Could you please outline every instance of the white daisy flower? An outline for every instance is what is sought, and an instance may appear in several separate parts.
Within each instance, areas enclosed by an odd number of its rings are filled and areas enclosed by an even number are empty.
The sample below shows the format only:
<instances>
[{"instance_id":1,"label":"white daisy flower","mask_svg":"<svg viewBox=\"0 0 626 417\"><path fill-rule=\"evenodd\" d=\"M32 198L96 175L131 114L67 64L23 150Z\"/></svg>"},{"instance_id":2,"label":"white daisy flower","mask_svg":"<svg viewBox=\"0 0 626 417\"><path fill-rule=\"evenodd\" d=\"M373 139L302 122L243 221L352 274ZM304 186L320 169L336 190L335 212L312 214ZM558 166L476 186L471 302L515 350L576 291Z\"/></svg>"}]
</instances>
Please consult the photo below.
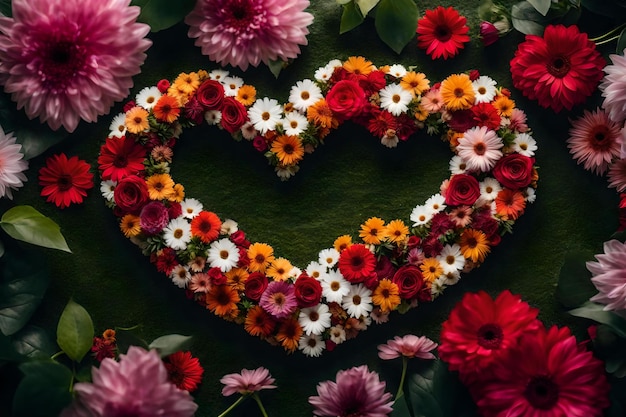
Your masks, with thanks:
<instances>
[{"instance_id":1,"label":"white daisy flower","mask_svg":"<svg viewBox=\"0 0 626 417\"><path fill-rule=\"evenodd\" d=\"M231 219L225 219L221 226L220 233L220 234L225 235L231 235L239 230L238 227L238 223L235 221Z\"/></svg>"},{"instance_id":2,"label":"white daisy flower","mask_svg":"<svg viewBox=\"0 0 626 417\"><path fill-rule=\"evenodd\" d=\"M331 326L331 314L327 304L320 303L316 306L301 309L299 315L299 322L304 332L308 335L312 334L319 335Z\"/></svg>"},{"instance_id":3,"label":"white daisy flower","mask_svg":"<svg viewBox=\"0 0 626 417\"><path fill-rule=\"evenodd\" d=\"M520 154L525 156L530 157L534 156L535 152L538 148L535 140L529 134L525 133L520 133L516 135L513 145L513 149Z\"/></svg>"},{"instance_id":4,"label":"white daisy flower","mask_svg":"<svg viewBox=\"0 0 626 417\"><path fill-rule=\"evenodd\" d=\"M167 246L175 250L184 250L191 239L191 227L189 222L182 217L179 217L171 220L164 230L164 234L163 237Z\"/></svg>"},{"instance_id":5,"label":"white daisy flower","mask_svg":"<svg viewBox=\"0 0 626 417\"><path fill-rule=\"evenodd\" d=\"M436 214L436 213L440 212L446 208L445 202L445 198L439 193L433 195L428 199L426 201L424 205L427 209L431 211L432 215Z\"/></svg>"},{"instance_id":6,"label":"white daisy flower","mask_svg":"<svg viewBox=\"0 0 626 417\"><path fill-rule=\"evenodd\" d=\"M239 89L244 83L243 79L239 77L234 76L224 77L222 83L224 86L225 96L236 97Z\"/></svg>"},{"instance_id":7,"label":"white daisy flower","mask_svg":"<svg viewBox=\"0 0 626 417\"><path fill-rule=\"evenodd\" d=\"M249 121L247 121L242 125L241 129L242 135L246 140L253 140L258 134L257 130L255 129L253 124Z\"/></svg>"},{"instance_id":8,"label":"white daisy flower","mask_svg":"<svg viewBox=\"0 0 626 417\"><path fill-rule=\"evenodd\" d=\"M248 111L249 120L253 123L255 128L263 135L270 130L274 130L277 122L281 120L282 112L282 106L280 106L277 100L265 97L265 98L257 100Z\"/></svg>"},{"instance_id":9,"label":"white daisy flower","mask_svg":"<svg viewBox=\"0 0 626 417\"><path fill-rule=\"evenodd\" d=\"M325 344L320 335L311 334L313 335L305 335L300 338L299 343L299 349L303 351L304 354L310 357L319 357L322 353L325 348Z\"/></svg>"},{"instance_id":10,"label":"white daisy flower","mask_svg":"<svg viewBox=\"0 0 626 417\"><path fill-rule=\"evenodd\" d=\"M413 97L411 92L403 88L398 84L390 84L385 87L379 92L380 98L380 104L381 108L385 109L395 116L399 116L400 115L408 110L408 104L412 101Z\"/></svg>"},{"instance_id":11,"label":"white daisy flower","mask_svg":"<svg viewBox=\"0 0 626 417\"><path fill-rule=\"evenodd\" d=\"M405 76L407 72L406 68L402 65L398 64L394 64L389 67L389 72L387 73L397 78L401 78Z\"/></svg>"},{"instance_id":12,"label":"white daisy flower","mask_svg":"<svg viewBox=\"0 0 626 417\"><path fill-rule=\"evenodd\" d=\"M214 69L216 70L212 70L208 75L208 79L215 80L221 82L228 76L229 72L224 70L218 69Z\"/></svg>"},{"instance_id":13,"label":"white daisy flower","mask_svg":"<svg viewBox=\"0 0 626 417\"><path fill-rule=\"evenodd\" d=\"M318 262L312 261L311 261L306 268L306 272L308 276L312 277L321 282L325 277L327 274L326 269L327 268Z\"/></svg>"},{"instance_id":14,"label":"white daisy flower","mask_svg":"<svg viewBox=\"0 0 626 417\"><path fill-rule=\"evenodd\" d=\"M174 267L169 276L173 283L180 288L186 288L188 283L191 281L191 274L188 267L179 264L175 267Z\"/></svg>"},{"instance_id":15,"label":"white daisy flower","mask_svg":"<svg viewBox=\"0 0 626 417\"><path fill-rule=\"evenodd\" d=\"M114 191L117 184L117 182L116 181L108 180L102 180L101 183L100 190L102 195L107 201L112 202L114 199Z\"/></svg>"},{"instance_id":16,"label":"white daisy flower","mask_svg":"<svg viewBox=\"0 0 626 417\"><path fill-rule=\"evenodd\" d=\"M394 134L393 136L388 135L384 135L381 139L381 144L389 148L395 148L399 142L399 140L398 136Z\"/></svg>"},{"instance_id":17,"label":"white daisy flower","mask_svg":"<svg viewBox=\"0 0 626 417\"><path fill-rule=\"evenodd\" d=\"M454 155L450 161L449 166L450 172L454 175L459 174L463 174L467 172L467 165L463 159L458 155Z\"/></svg>"},{"instance_id":18,"label":"white daisy flower","mask_svg":"<svg viewBox=\"0 0 626 417\"><path fill-rule=\"evenodd\" d=\"M210 264L211 267L218 268L223 272L227 272L237 265L239 258L239 251L236 245L227 238L222 238L211 243L209 248L207 251L207 260Z\"/></svg>"},{"instance_id":19,"label":"white daisy flower","mask_svg":"<svg viewBox=\"0 0 626 417\"><path fill-rule=\"evenodd\" d=\"M423 205L417 205L412 211L410 215L410 219L413 223L413 227L427 224L431 220L433 216L432 211Z\"/></svg>"},{"instance_id":20,"label":"white daisy flower","mask_svg":"<svg viewBox=\"0 0 626 417\"><path fill-rule=\"evenodd\" d=\"M457 271L462 270L465 264L465 259L458 244L451 245L445 245L442 251L436 258L439 262L443 270L444 274Z\"/></svg>"},{"instance_id":21,"label":"white daisy flower","mask_svg":"<svg viewBox=\"0 0 626 417\"><path fill-rule=\"evenodd\" d=\"M303 115L299 113L294 111L286 114L284 118L281 122L285 131L285 134L292 136L297 136L304 132L308 126L308 122L307 118Z\"/></svg>"},{"instance_id":22,"label":"white daisy flower","mask_svg":"<svg viewBox=\"0 0 626 417\"><path fill-rule=\"evenodd\" d=\"M438 297L438 296L442 295L447 286L446 285L446 276L444 275L445 276L441 276L432 282L431 287L431 294L433 299Z\"/></svg>"},{"instance_id":23,"label":"white daisy flower","mask_svg":"<svg viewBox=\"0 0 626 417\"><path fill-rule=\"evenodd\" d=\"M331 68L327 66L322 67L318 68L314 74L314 78L319 81L326 82L330 79L334 71L334 68Z\"/></svg>"},{"instance_id":24,"label":"white daisy flower","mask_svg":"<svg viewBox=\"0 0 626 417\"><path fill-rule=\"evenodd\" d=\"M289 98L289 102L292 103L294 108L302 112L306 112L307 108L319 101L323 96L321 89L312 81L307 79L296 82L296 85L291 87Z\"/></svg>"},{"instance_id":25,"label":"white daisy flower","mask_svg":"<svg viewBox=\"0 0 626 417\"><path fill-rule=\"evenodd\" d=\"M334 70L337 67L342 67L343 65L342 61L338 59L332 59L325 65L328 67Z\"/></svg>"},{"instance_id":26,"label":"white daisy flower","mask_svg":"<svg viewBox=\"0 0 626 417\"><path fill-rule=\"evenodd\" d=\"M127 129L125 123L126 116L125 113L118 113L113 119L109 127L110 132L108 136L115 137L121 137L126 134Z\"/></svg>"},{"instance_id":27,"label":"white daisy flower","mask_svg":"<svg viewBox=\"0 0 626 417\"><path fill-rule=\"evenodd\" d=\"M288 280L289 279L291 279L295 281L302 273L302 271L299 267L295 266L293 266L287 273Z\"/></svg>"},{"instance_id":28,"label":"white daisy flower","mask_svg":"<svg viewBox=\"0 0 626 417\"><path fill-rule=\"evenodd\" d=\"M136 104L148 110L152 109L155 106L162 94L156 86L151 87L146 87L139 91L135 98Z\"/></svg>"},{"instance_id":29,"label":"white daisy flower","mask_svg":"<svg viewBox=\"0 0 626 417\"><path fill-rule=\"evenodd\" d=\"M338 344L342 343L346 341L346 334L344 329L342 325L337 325L330 328L329 332L330 340L336 344Z\"/></svg>"},{"instance_id":30,"label":"white daisy flower","mask_svg":"<svg viewBox=\"0 0 626 417\"><path fill-rule=\"evenodd\" d=\"M356 285L351 285L350 291L342 300L342 308L352 317L358 318L362 316L368 316L373 307L371 296L372 292L362 284L358 284Z\"/></svg>"},{"instance_id":31,"label":"white daisy flower","mask_svg":"<svg viewBox=\"0 0 626 417\"><path fill-rule=\"evenodd\" d=\"M491 78L487 76L481 76L473 81L472 84L474 90L475 96L475 104L486 102L485 103L491 102L494 98L496 94L496 81Z\"/></svg>"},{"instance_id":32,"label":"white daisy flower","mask_svg":"<svg viewBox=\"0 0 626 417\"><path fill-rule=\"evenodd\" d=\"M202 211L203 207L202 203L200 203L197 199L193 198L187 198L181 202L182 216L188 219L192 219L198 215Z\"/></svg>"},{"instance_id":33,"label":"white daisy flower","mask_svg":"<svg viewBox=\"0 0 626 417\"><path fill-rule=\"evenodd\" d=\"M217 110L210 110L206 112L205 111L204 117L208 125L215 125L219 124L222 118L222 114L221 111Z\"/></svg>"},{"instance_id":34,"label":"white daisy flower","mask_svg":"<svg viewBox=\"0 0 626 417\"><path fill-rule=\"evenodd\" d=\"M319 263L327 267L328 268L333 268L338 261L339 257L339 253L336 249L332 248L328 248L320 251L318 257Z\"/></svg>"},{"instance_id":35,"label":"white daisy flower","mask_svg":"<svg viewBox=\"0 0 626 417\"><path fill-rule=\"evenodd\" d=\"M536 200L536 191L534 188L530 187L529 186L526 190L526 198L525 198L528 203L534 203Z\"/></svg>"},{"instance_id":36,"label":"white daisy flower","mask_svg":"<svg viewBox=\"0 0 626 417\"><path fill-rule=\"evenodd\" d=\"M491 170L502 156L501 149L504 145L501 138L497 135L495 131L489 129L485 126L480 127L474 127L465 132L463 136L459 139L459 143L456 149L460 157L466 162L468 170L486 172Z\"/></svg>"},{"instance_id":37,"label":"white daisy flower","mask_svg":"<svg viewBox=\"0 0 626 417\"><path fill-rule=\"evenodd\" d=\"M329 302L342 303L343 297L349 295L351 284L337 271L331 270L324 277L321 283L322 287L322 296Z\"/></svg>"},{"instance_id":38,"label":"white daisy flower","mask_svg":"<svg viewBox=\"0 0 626 417\"><path fill-rule=\"evenodd\" d=\"M442 277L446 277L445 278L444 284L448 286L457 284L459 282L460 278L461 270L456 270L458 271L452 271L442 275Z\"/></svg>"},{"instance_id":39,"label":"white daisy flower","mask_svg":"<svg viewBox=\"0 0 626 417\"><path fill-rule=\"evenodd\" d=\"M482 180L484 181L479 182L479 186L481 194L481 198L482 198L490 202L494 201L498 194L502 189L501 185L495 178L487 177Z\"/></svg>"},{"instance_id":40,"label":"white daisy flower","mask_svg":"<svg viewBox=\"0 0 626 417\"><path fill-rule=\"evenodd\" d=\"M282 166L277 166L275 167L275 171L277 175L280 179L284 181L295 175L299 170L300 169L299 165L289 165L291 166L280 167Z\"/></svg>"}]
</instances>

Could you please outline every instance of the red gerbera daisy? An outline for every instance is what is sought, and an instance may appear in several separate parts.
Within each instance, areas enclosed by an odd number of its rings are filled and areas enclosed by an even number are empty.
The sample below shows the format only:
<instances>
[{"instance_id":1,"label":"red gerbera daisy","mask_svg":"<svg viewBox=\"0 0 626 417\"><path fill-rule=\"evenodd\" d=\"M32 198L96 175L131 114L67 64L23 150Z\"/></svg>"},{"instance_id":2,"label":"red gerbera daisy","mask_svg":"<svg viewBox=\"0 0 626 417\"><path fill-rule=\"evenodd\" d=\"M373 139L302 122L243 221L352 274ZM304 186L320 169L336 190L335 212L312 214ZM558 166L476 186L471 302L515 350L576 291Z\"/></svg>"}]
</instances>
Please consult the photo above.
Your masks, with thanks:
<instances>
[{"instance_id":1,"label":"red gerbera daisy","mask_svg":"<svg viewBox=\"0 0 626 417\"><path fill-rule=\"evenodd\" d=\"M575 25L567 27L560 25L548 25L545 30L543 37L532 35L526 35L526 40L519 44L514 57L511 61L511 72L514 86L522 91L525 96L538 102L544 108L551 107L556 113L565 108L569 111L574 105L582 103L595 91L598 84L604 75L603 71L606 61L596 49L596 45L588 39L587 34L581 33Z\"/></svg>"},{"instance_id":2,"label":"red gerbera daisy","mask_svg":"<svg viewBox=\"0 0 626 417\"><path fill-rule=\"evenodd\" d=\"M462 377L472 377L476 372L480 372L499 359L512 347L517 343L517 339L524 333L534 331L541 325L537 318L538 310L531 307L519 297L506 290L494 300L484 291L476 293L467 293L451 312L448 320L443 323L441 335L441 342L438 350L440 358L449 364L450 370L458 370Z\"/></svg>"},{"instance_id":3,"label":"red gerbera daisy","mask_svg":"<svg viewBox=\"0 0 626 417\"><path fill-rule=\"evenodd\" d=\"M392 114L387 111L377 109L373 111L367 127L370 133L374 136L378 138L385 136L390 129L395 130L396 126L396 120Z\"/></svg>"},{"instance_id":4,"label":"red gerbera daisy","mask_svg":"<svg viewBox=\"0 0 626 417\"><path fill-rule=\"evenodd\" d=\"M470 38L467 34L470 28L466 25L466 18L462 16L452 7L445 8L439 5L436 9L426 11L424 17L418 20L417 35L418 47L425 49L427 54L433 59L442 57L445 59L455 56L459 50L464 49L464 44L470 42Z\"/></svg>"},{"instance_id":5,"label":"red gerbera daisy","mask_svg":"<svg viewBox=\"0 0 626 417\"><path fill-rule=\"evenodd\" d=\"M179 263L176 257L176 252L172 249L168 247L163 249L159 254L150 258L155 264L158 271L169 275L171 272Z\"/></svg>"},{"instance_id":6,"label":"red gerbera daisy","mask_svg":"<svg viewBox=\"0 0 626 417\"><path fill-rule=\"evenodd\" d=\"M499 128L501 121L501 117L496 108L490 103L480 103L473 106L471 110L473 115L473 119L476 123L476 126L480 127L484 126L491 130L496 130Z\"/></svg>"},{"instance_id":7,"label":"red gerbera daisy","mask_svg":"<svg viewBox=\"0 0 626 417\"><path fill-rule=\"evenodd\" d=\"M593 357L592 353L581 348L567 326L559 329L555 326L548 330L542 327L538 332L524 334L504 360L499 362L489 374L487 380L473 387L480 413L486 417L507 416L528 416L557 417L574 416L597 417L604 415L602 410L610 405L608 400L609 386L604 370L603 362Z\"/></svg>"},{"instance_id":8,"label":"red gerbera daisy","mask_svg":"<svg viewBox=\"0 0 626 417\"><path fill-rule=\"evenodd\" d=\"M374 256L364 244L354 244L342 251L340 255L338 263L341 274L349 281L353 283L357 283L365 281L368 277L374 273L376 265L376 260Z\"/></svg>"},{"instance_id":9,"label":"red gerbera daisy","mask_svg":"<svg viewBox=\"0 0 626 417\"><path fill-rule=\"evenodd\" d=\"M192 392L196 390L201 381L204 370L199 361L198 358L193 357L190 352L178 351L164 358L164 363L168 373L168 380L178 387L180 389Z\"/></svg>"},{"instance_id":10,"label":"red gerbera daisy","mask_svg":"<svg viewBox=\"0 0 626 417\"><path fill-rule=\"evenodd\" d=\"M47 159L46 166L40 169L39 174L39 183L43 188L41 192L41 196L47 197L47 202L53 202L57 207L62 208L68 207L73 203L81 204L83 199L87 194L87 190L93 188L93 174L89 171L91 167L86 161L80 160L76 155L68 159L66 155L62 153L54 156Z\"/></svg>"},{"instance_id":11,"label":"red gerbera daisy","mask_svg":"<svg viewBox=\"0 0 626 417\"><path fill-rule=\"evenodd\" d=\"M129 175L134 175L143 170L144 166L143 164L146 153L144 147L132 140L123 136L119 137L109 138L101 147L98 159L99 168L102 172L102 180L108 180L117 181Z\"/></svg>"},{"instance_id":12,"label":"red gerbera daisy","mask_svg":"<svg viewBox=\"0 0 626 417\"><path fill-rule=\"evenodd\" d=\"M221 221L217 215L213 212L201 211L197 216L192 219L191 224L191 231L193 236L197 236L205 243L209 243L215 240L219 236L221 225Z\"/></svg>"}]
</instances>

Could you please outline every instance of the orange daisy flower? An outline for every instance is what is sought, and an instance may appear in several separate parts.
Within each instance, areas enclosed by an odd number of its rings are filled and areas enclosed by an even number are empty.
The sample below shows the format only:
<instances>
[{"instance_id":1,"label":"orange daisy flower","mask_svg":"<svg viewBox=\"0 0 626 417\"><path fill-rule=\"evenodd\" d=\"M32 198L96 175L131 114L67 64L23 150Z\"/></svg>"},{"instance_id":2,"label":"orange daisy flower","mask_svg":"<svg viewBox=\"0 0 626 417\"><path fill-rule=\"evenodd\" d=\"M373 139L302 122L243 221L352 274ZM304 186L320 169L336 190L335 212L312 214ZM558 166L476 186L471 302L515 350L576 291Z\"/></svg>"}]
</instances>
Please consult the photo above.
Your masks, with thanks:
<instances>
[{"instance_id":1,"label":"orange daisy flower","mask_svg":"<svg viewBox=\"0 0 626 417\"><path fill-rule=\"evenodd\" d=\"M359 237L367 244L380 244L382 240L386 240L386 234L385 221L377 217L371 217L362 224L360 228Z\"/></svg>"},{"instance_id":2,"label":"orange daisy flower","mask_svg":"<svg viewBox=\"0 0 626 417\"><path fill-rule=\"evenodd\" d=\"M495 200L496 206L496 213L504 220L515 220L524 212L526 205L525 198L521 192L508 189L505 188L498 193Z\"/></svg>"},{"instance_id":3,"label":"orange daisy flower","mask_svg":"<svg viewBox=\"0 0 626 417\"><path fill-rule=\"evenodd\" d=\"M423 276L424 280L428 282L433 282L443 274L443 269L439 261L435 258L425 258L420 266L419 266Z\"/></svg>"},{"instance_id":4,"label":"orange daisy flower","mask_svg":"<svg viewBox=\"0 0 626 417\"><path fill-rule=\"evenodd\" d=\"M270 336L274 330L276 323L274 319L260 306L256 305L249 309L245 320L244 327L247 332L253 336L266 337Z\"/></svg>"},{"instance_id":5,"label":"orange daisy flower","mask_svg":"<svg viewBox=\"0 0 626 417\"><path fill-rule=\"evenodd\" d=\"M285 135L279 136L272 142L271 151L276 154L281 164L286 165L292 165L302 160L304 153L304 148L299 138L295 136Z\"/></svg>"},{"instance_id":6,"label":"orange daisy flower","mask_svg":"<svg viewBox=\"0 0 626 417\"><path fill-rule=\"evenodd\" d=\"M500 116L505 117L510 117L515 107L515 102L509 98L503 95L498 95L492 104L497 110Z\"/></svg>"},{"instance_id":7,"label":"orange daisy flower","mask_svg":"<svg viewBox=\"0 0 626 417\"><path fill-rule=\"evenodd\" d=\"M233 318L237 316L239 311L238 310L237 304L240 300L238 292L228 285L213 285L206 294L206 305L209 310L218 316L226 318Z\"/></svg>"},{"instance_id":8,"label":"orange daisy flower","mask_svg":"<svg viewBox=\"0 0 626 417\"><path fill-rule=\"evenodd\" d=\"M486 235L481 231L469 228L463 231L460 239L461 251L464 257L471 260L476 263L480 263L483 262L486 256L490 251L489 241Z\"/></svg>"},{"instance_id":9,"label":"orange daisy flower","mask_svg":"<svg viewBox=\"0 0 626 417\"><path fill-rule=\"evenodd\" d=\"M361 56L351 56L344 62L343 67L347 72L359 75L368 75L373 71L374 67L372 62Z\"/></svg>"},{"instance_id":10,"label":"orange daisy flower","mask_svg":"<svg viewBox=\"0 0 626 417\"><path fill-rule=\"evenodd\" d=\"M175 184L173 188L173 192L171 196L167 199L172 202L177 202L179 203L183 201L185 197L184 188L185 187L181 184Z\"/></svg>"},{"instance_id":11,"label":"orange daisy flower","mask_svg":"<svg viewBox=\"0 0 626 417\"><path fill-rule=\"evenodd\" d=\"M291 353L297 349L299 342L300 337L302 336L303 330L299 323L297 319L292 317L284 320L280 325L276 339L280 342L284 349Z\"/></svg>"},{"instance_id":12,"label":"orange daisy flower","mask_svg":"<svg viewBox=\"0 0 626 417\"><path fill-rule=\"evenodd\" d=\"M270 245L263 243L256 242L250 245L248 249L248 255L250 262L248 266L248 270L252 272L264 272L273 260L274 260L273 249Z\"/></svg>"},{"instance_id":13,"label":"orange daisy flower","mask_svg":"<svg viewBox=\"0 0 626 417\"><path fill-rule=\"evenodd\" d=\"M194 217L191 222L191 230L192 236L196 236L200 238L202 242L209 243L217 239L220 233L222 223L220 219L215 213L202 210L196 217Z\"/></svg>"},{"instance_id":14,"label":"orange daisy flower","mask_svg":"<svg viewBox=\"0 0 626 417\"><path fill-rule=\"evenodd\" d=\"M411 91L416 95L420 95L430 87L429 82L424 73L418 73L411 71L405 74L402 78L400 82L401 87L407 90Z\"/></svg>"},{"instance_id":15,"label":"orange daisy flower","mask_svg":"<svg viewBox=\"0 0 626 417\"><path fill-rule=\"evenodd\" d=\"M187 94L191 94L196 91L200 84L200 79L197 73L192 72L190 73L180 73L174 81L172 85L178 90L183 91Z\"/></svg>"},{"instance_id":16,"label":"orange daisy flower","mask_svg":"<svg viewBox=\"0 0 626 417\"><path fill-rule=\"evenodd\" d=\"M233 268L225 273L227 280L227 285L231 286L234 289L240 292L245 290L245 282L249 276L248 272L243 268Z\"/></svg>"},{"instance_id":17,"label":"orange daisy flower","mask_svg":"<svg viewBox=\"0 0 626 417\"><path fill-rule=\"evenodd\" d=\"M134 237L140 234L141 232L140 220L139 216L131 214L127 214L123 216L120 222L120 228L123 233L125 237L129 238Z\"/></svg>"},{"instance_id":18,"label":"orange daisy flower","mask_svg":"<svg viewBox=\"0 0 626 417\"><path fill-rule=\"evenodd\" d=\"M337 128L339 124L338 120L332 116L333 114L325 99L323 98L318 101L312 105L308 107L307 112L307 117L308 121L320 127L325 128Z\"/></svg>"},{"instance_id":19,"label":"orange daisy flower","mask_svg":"<svg viewBox=\"0 0 626 417\"><path fill-rule=\"evenodd\" d=\"M169 199L170 196L174 194L174 182L169 174L156 174L147 178L146 182L150 199L153 200L158 200Z\"/></svg>"},{"instance_id":20,"label":"orange daisy flower","mask_svg":"<svg viewBox=\"0 0 626 417\"><path fill-rule=\"evenodd\" d=\"M254 86L248 85L242 85L238 90L235 99L245 106L250 106L255 102L256 98L256 90Z\"/></svg>"},{"instance_id":21,"label":"orange daisy flower","mask_svg":"<svg viewBox=\"0 0 626 417\"><path fill-rule=\"evenodd\" d=\"M335 239L333 246L339 252L340 252L345 249L352 245L352 237L349 235L342 235Z\"/></svg>"},{"instance_id":22,"label":"orange daisy flower","mask_svg":"<svg viewBox=\"0 0 626 417\"><path fill-rule=\"evenodd\" d=\"M471 108L475 100L475 94L473 88L472 82L467 74L452 74L445 79L441 84L440 90L444 103L449 110L459 110Z\"/></svg>"},{"instance_id":23,"label":"orange daisy flower","mask_svg":"<svg viewBox=\"0 0 626 417\"><path fill-rule=\"evenodd\" d=\"M177 120L180 114L180 108L178 100L174 97L167 94L160 97L153 109L153 112L157 120L163 122L172 123Z\"/></svg>"},{"instance_id":24,"label":"orange daisy flower","mask_svg":"<svg viewBox=\"0 0 626 417\"><path fill-rule=\"evenodd\" d=\"M385 278L380 281L378 287L374 291L372 295L372 300L373 304L379 306L382 312L389 312L395 309L401 302L398 285L394 283L390 280Z\"/></svg>"},{"instance_id":25,"label":"orange daisy flower","mask_svg":"<svg viewBox=\"0 0 626 417\"><path fill-rule=\"evenodd\" d=\"M125 123L128 132L133 133L139 133L148 129L149 128L148 117L148 113L143 107L135 106L126 112Z\"/></svg>"},{"instance_id":26,"label":"orange daisy flower","mask_svg":"<svg viewBox=\"0 0 626 417\"><path fill-rule=\"evenodd\" d=\"M293 269L293 265L287 259L280 257L273 260L269 266L266 271L266 275L272 278L276 281L283 281L289 278L289 272Z\"/></svg>"},{"instance_id":27,"label":"orange daisy flower","mask_svg":"<svg viewBox=\"0 0 626 417\"><path fill-rule=\"evenodd\" d=\"M388 240L393 243L398 244L405 242L409 232L408 226L406 226L404 222L400 220L392 220L386 227L386 235Z\"/></svg>"}]
</instances>

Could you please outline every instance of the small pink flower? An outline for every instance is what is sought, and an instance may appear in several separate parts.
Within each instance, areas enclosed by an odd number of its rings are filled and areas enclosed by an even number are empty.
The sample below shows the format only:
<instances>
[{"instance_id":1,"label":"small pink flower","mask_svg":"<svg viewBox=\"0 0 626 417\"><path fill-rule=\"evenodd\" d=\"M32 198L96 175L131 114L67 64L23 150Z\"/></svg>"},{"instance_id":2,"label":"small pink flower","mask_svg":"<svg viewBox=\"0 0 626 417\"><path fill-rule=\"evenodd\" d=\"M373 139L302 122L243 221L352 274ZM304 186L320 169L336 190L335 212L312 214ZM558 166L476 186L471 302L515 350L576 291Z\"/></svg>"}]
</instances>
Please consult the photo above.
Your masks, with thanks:
<instances>
[{"instance_id":1,"label":"small pink flower","mask_svg":"<svg viewBox=\"0 0 626 417\"><path fill-rule=\"evenodd\" d=\"M261 367L254 370L242 369L241 373L234 373L223 376L220 380L221 383L225 385L222 391L222 395L227 396L237 393L244 395L259 391L263 389L273 389L277 387L272 384L276 381L271 376L269 372L266 368Z\"/></svg>"},{"instance_id":2,"label":"small pink flower","mask_svg":"<svg viewBox=\"0 0 626 417\"><path fill-rule=\"evenodd\" d=\"M387 344L378 345L379 352L378 356L384 360L394 359L403 356L408 358L435 359L435 356L430 352L437 347L437 343L424 336L419 337L414 335L406 335L402 337L397 336L392 340L388 340Z\"/></svg>"},{"instance_id":3,"label":"small pink flower","mask_svg":"<svg viewBox=\"0 0 626 417\"><path fill-rule=\"evenodd\" d=\"M499 32L494 24L483 20L480 24L480 38L482 41L484 46L488 46L496 42L499 38Z\"/></svg>"}]
</instances>

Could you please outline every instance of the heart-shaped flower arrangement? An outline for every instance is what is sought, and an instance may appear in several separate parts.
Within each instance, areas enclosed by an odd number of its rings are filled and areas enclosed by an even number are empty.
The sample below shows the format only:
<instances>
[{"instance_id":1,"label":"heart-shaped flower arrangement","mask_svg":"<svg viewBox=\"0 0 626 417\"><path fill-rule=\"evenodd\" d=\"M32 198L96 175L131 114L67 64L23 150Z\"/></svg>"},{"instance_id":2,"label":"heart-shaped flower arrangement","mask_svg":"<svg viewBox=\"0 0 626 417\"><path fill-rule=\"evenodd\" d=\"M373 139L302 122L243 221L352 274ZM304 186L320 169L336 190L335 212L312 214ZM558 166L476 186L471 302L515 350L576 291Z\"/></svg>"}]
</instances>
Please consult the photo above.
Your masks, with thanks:
<instances>
[{"instance_id":1,"label":"heart-shaped flower arrangement","mask_svg":"<svg viewBox=\"0 0 626 417\"><path fill-rule=\"evenodd\" d=\"M191 298L224 319L243 324L246 331L292 352L298 349L313 357L355 336L373 322L386 322L391 311L404 312L422 302L429 302L459 280L460 274L479 266L533 199L538 177L533 156L537 144L530 134L524 112L516 108L506 89L497 86L495 81L474 71L468 74L454 74L431 87L426 75L395 65L378 68L362 57L352 57L344 62L333 60L315 73L315 80L302 80L291 88L288 105L280 105L272 98L257 99L255 88L221 70L181 73L172 83L163 79L157 86L144 88L115 120L98 158L104 198L120 220L121 231L142 249L152 262ZM206 121L230 132L235 139L247 139L267 157L283 180L294 174L305 153L313 151L329 132L348 120L363 125L387 147L394 147L422 128L447 140L454 154L450 162L451 177L444 179L438 192L411 211L408 221L398 219L387 222L375 216L363 222L357 236L342 235L303 270L276 254L268 243L251 243L235 221L221 218L193 198L186 197L183 188L168 175L174 146L183 129Z\"/></svg>"}]
</instances>

